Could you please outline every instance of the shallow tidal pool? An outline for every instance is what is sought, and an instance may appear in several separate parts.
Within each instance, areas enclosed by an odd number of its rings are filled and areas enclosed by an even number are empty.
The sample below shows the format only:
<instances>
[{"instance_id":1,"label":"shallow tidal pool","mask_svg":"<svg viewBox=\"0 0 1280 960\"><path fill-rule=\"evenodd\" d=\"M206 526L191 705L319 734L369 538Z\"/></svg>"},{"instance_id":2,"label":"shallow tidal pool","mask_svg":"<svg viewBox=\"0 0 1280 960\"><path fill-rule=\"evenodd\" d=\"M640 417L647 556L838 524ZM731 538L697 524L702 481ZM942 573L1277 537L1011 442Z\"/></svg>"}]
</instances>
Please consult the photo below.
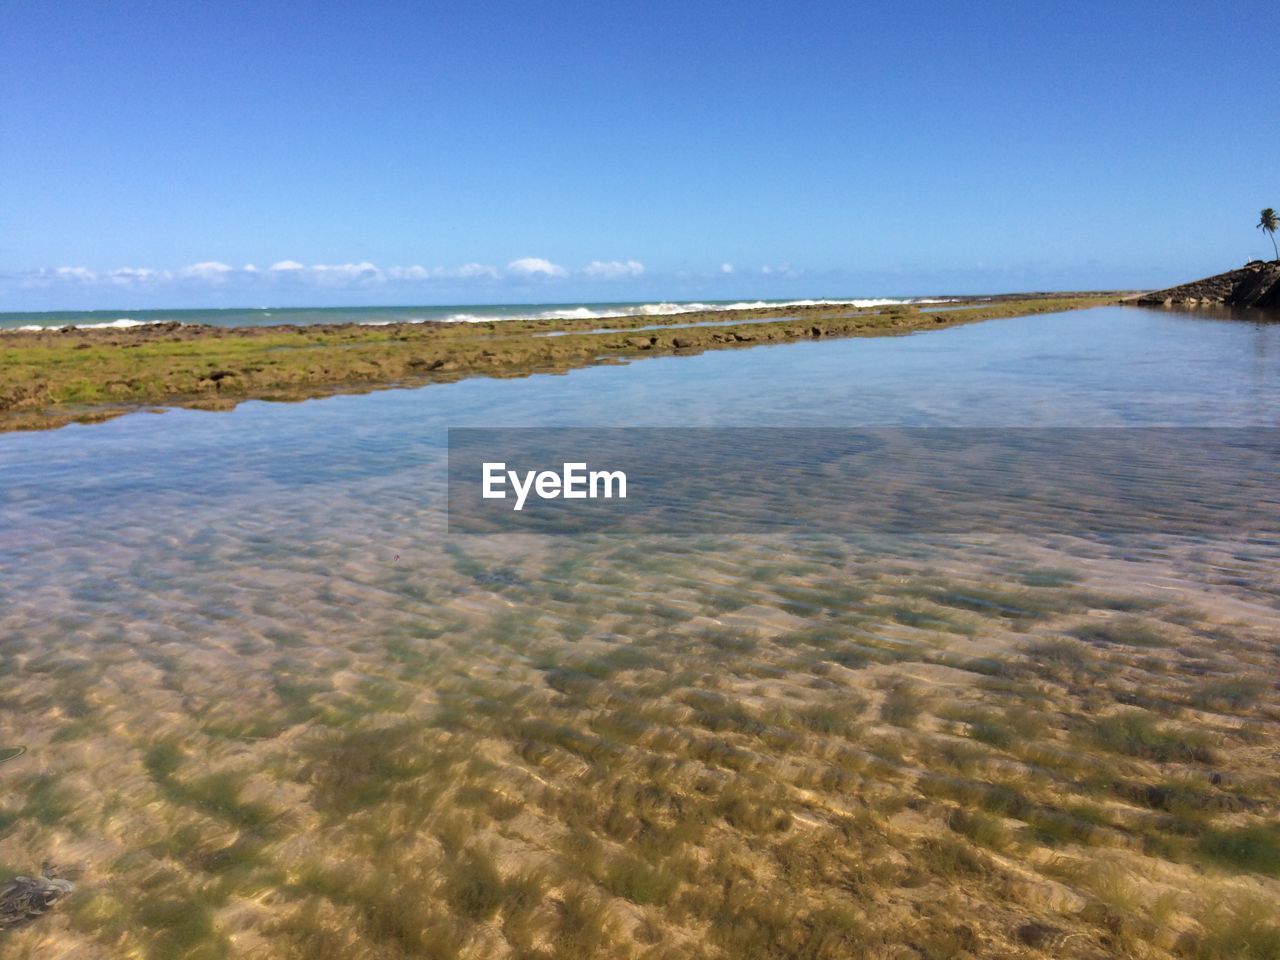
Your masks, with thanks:
<instances>
[{"instance_id":1,"label":"shallow tidal pool","mask_svg":"<svg viewBox=\"0 0 1280 960\"><path fill-rule=\"evenodd\" d=\"M981 323L911 336L793 343L505 380L485 379L289 404L246 402L232 412L165 411L47 432L0 435L0 882L42 866L77 888L33 922L0 932L0 953L21 958L651 957L1280 956L1280 574L1280 540L1245 529L1210 537L980 533L964 536L840 536L824 530L758 536L449 536L445 508L446 429L465 426L1277 427L1280 423L1280 325L1116 307Z\"/></svg>"}]
</instances>

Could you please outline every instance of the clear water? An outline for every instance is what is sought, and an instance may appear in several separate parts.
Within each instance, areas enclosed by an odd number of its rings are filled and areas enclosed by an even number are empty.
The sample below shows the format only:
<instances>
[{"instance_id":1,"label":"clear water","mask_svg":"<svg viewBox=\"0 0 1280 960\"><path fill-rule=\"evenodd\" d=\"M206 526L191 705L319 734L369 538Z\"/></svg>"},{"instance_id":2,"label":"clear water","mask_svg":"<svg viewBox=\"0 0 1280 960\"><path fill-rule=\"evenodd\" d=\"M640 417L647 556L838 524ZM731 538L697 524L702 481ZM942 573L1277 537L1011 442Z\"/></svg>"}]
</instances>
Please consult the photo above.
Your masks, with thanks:
<instances>
[{"instance_id":1,"label":"clear water","mask_svg":"<svg viewBox=\"0 0 1280 960\"><path fill-rule=\"evenodd\" d=\"M287 872L356 835L308 811L308 751L346 723L379 728L432 712L482 683L491 699L517 701L543 684L541 671L582 653L714 617L763 634L804 623L803 604L780 605L776 575L820 582L1009 582L1030 566L1075 568L1092 588L1159 592L1236 623L1275 624L1275 552L1258 545L1186 550L1162 542L1113 547L1058 541L835 545L785 537L694 542L448 538L445 525L445 430L451 426L591 425L1280 426L1280 326L1135 309L1101 308L880 339L827 340L641 361L518 379L483 379L286 404L249 402L230 412L139 413L102 424L0 437L0 748L29 747L0 771L0 807L11 815L2 860L25 865L49 856L86 864L92 886L124 903L144 895L148 876L163 875L183 890L234 890L240 904L272 887L278 874L218 874L163 853L195 803L186 794L156 794L158 774L142 762L161 737L181 747L183 784L214 770L247 777L251 794L290 813L254 856ZM870 642L935 649L930 624L858 624ZM81 918L62 946L83 947L107 913ZM36 787L62 798L52 814L23 804ZM1005 642L996 628L990 636L960 638L970 652ZM367 854L352 847L342 868L357 876ZM745 685L786 682L776 664ZM139 926L103 937L161 937ZM296 713L299 696L310 697L320 713ZM201 824L226 815L206 805Z\"/></svg>"},{"instance_id":2,"label":"clear water","mask_svg":"<svg viewBox=\"0 0 1280 960\"><path fill-rule=\"evenodd\" d=\"M172 411L135 414L103 424L0 436L0 599L22 605L25 590L67 591L79 575L110 578L125 596L131 585L143 591L149 571L195 563L186 541L197 534L230 546L240 531L254 530L250 543L307 556L325 549L328 563L425 547L440 534L445 433L450 426L857 426L1280 426L1280 327L1129 308L1101 308L1057 315L1003 320L902 337L809 342L581 369L564 375L505 380L486 379L285 404L248 401L231 412ZM191 587L212 587L220 575L236 576L235 565L195 565Z\"/></svg>"}]
</instances>

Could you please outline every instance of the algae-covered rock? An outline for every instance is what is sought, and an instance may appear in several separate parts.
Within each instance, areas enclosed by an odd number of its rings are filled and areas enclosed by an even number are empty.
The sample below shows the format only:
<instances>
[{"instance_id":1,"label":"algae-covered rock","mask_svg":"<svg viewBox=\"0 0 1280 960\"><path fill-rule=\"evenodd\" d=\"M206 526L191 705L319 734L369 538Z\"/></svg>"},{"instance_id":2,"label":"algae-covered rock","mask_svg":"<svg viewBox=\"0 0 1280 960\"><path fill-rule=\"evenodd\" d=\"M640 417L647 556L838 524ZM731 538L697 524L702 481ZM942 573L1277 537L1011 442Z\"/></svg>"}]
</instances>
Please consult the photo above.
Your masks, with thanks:
<instances>
[{"instance_id":1,"label":"algae-covered rock","mask_svg":"<svg viewBox=\"0 0 1280 960\"><path fill-rule=\"evenodd\" d=\"M0 887L0 930L15 928L29 923L43 915L59 901L74 890L74 884L68 880L50 876L51 870L46 864L38 877L17 876Z\"/></svg>"}]
</instances>

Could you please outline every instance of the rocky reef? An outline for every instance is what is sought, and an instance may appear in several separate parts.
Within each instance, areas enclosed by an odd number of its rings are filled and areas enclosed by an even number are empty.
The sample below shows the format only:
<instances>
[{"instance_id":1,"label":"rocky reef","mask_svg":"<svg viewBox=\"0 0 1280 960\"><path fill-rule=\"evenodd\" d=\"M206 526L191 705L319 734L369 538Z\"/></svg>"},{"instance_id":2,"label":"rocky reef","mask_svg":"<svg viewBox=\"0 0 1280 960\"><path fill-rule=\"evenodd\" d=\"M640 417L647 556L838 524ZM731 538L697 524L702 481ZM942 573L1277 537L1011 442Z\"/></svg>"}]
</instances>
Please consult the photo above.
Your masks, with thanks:
<instances>
[{"instance_id":1,"label":"rocky reef","mask_svg":"<svg viewBox=\"0 0 1280 960\"><path fill-rule=\"evenodd\" d=\"M1136 302L1146 304L1175 305L1216 304L1273 309L1280 309L1280 261L1252 261L1241 268L1167 289L1152 292L1139 297Z\"/></svg>"}]
</instances>

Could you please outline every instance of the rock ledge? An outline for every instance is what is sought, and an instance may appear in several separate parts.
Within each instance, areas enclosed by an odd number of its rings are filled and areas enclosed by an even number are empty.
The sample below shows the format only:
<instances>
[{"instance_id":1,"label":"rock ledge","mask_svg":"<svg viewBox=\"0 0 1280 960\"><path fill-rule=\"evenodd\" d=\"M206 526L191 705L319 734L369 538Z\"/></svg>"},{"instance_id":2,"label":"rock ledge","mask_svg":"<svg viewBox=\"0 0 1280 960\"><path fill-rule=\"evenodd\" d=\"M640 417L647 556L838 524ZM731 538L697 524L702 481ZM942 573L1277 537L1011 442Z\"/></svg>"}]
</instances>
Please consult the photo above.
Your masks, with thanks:
<instances>
[{"instance_id":1,"label":"rock ledge","mask_svg":"<svg viewBox=\"0 0 1280 960\"><path fill-rule=\"evenodd\" d=\"M1252 261L1244 267L1178 286L1149 293L1137 298L1136 302L1144 304L1179 305L1218 304L1276 309L1280 308L1280 261Z\"/></svg>"}]
</instances>

